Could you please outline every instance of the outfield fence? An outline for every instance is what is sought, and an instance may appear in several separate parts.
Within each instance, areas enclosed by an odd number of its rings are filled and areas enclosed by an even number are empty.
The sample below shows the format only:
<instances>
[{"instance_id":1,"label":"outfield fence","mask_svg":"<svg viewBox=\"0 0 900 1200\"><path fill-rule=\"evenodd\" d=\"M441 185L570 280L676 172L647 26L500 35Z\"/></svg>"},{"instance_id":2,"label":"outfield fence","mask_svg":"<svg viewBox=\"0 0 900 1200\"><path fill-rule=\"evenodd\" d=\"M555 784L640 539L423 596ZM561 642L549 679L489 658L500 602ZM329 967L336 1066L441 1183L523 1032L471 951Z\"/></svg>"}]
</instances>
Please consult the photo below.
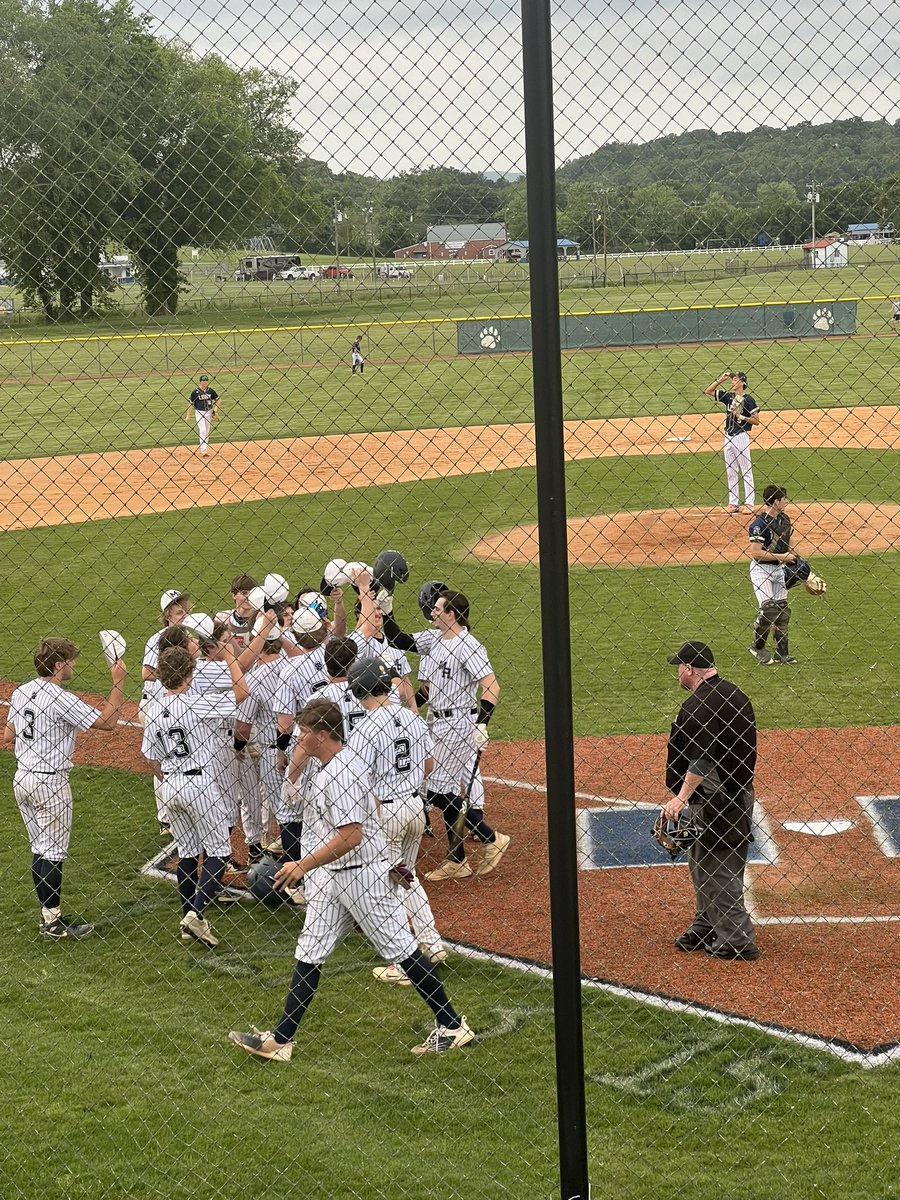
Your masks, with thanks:
<instances>
[{"instance_id":1,"label":"outfield fence","mask_svg":"<svg viewBox=\"0 0 900 1200\"><path fill-rule=\"evenodd\" d=\"M900 778L895 599L900 581L900 414L896 386L900 325L900 126L895 125L896 34L885 6L847 0L838 23L730 0L717 7L568 5L304 6L8 1L0 44L0 552L4 565L0 651L1 1180L3 1200L222 1200L235 1194L365 1200L888 1200L896 1195L896 1096L900 1054ZM712 241L741 249L675 250Z\"/></svg>"}]
</instances>

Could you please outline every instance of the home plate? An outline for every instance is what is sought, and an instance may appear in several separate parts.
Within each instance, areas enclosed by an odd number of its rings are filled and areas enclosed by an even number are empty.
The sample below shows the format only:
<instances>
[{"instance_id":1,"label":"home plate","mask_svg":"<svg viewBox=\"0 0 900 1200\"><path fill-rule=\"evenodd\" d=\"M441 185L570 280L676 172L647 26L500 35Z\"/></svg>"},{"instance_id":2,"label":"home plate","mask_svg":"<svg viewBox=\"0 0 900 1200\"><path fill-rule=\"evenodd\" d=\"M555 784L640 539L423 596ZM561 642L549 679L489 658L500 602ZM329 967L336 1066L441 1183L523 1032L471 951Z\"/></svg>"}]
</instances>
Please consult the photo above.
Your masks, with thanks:
<instances>
[{"instance_id":1,"label":"home plate","mask_svg":"<svg viewBox=\"0 0 900 1200\"><path fill-rule=\"evenodd\" d=\"M669 443L677 443L688 442L692 440L690 435L686 436L675 436L666 438L665 441Z\"/></svg>"},{"instance_id":2,"label":"home plate","mask_svg":"<svg viewBox=\"0 0 900 1200\"><path fill-rule=\"evenodd\" d=\"M782 823L784 828L791 831L817 836L829 836L845 832L854 827L854 822L848 819L833 819L835 820L795 821L787 821Z\"/></svg>"}]
</instances>

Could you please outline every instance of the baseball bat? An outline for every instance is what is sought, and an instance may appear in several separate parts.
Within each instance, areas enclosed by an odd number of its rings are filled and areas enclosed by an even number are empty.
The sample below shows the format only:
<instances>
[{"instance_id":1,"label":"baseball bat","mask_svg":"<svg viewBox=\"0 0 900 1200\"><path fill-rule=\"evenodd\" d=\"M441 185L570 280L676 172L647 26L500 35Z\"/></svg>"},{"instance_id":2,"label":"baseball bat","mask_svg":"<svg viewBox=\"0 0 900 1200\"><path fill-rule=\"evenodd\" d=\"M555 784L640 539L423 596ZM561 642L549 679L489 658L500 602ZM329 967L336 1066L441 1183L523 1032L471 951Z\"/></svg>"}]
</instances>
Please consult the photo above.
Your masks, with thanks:
<instances>
[{"instance_id":1,"label":"baseball bat","mask_svg":"<svg viewBox=\"0 0 900 1200\"><path fill-rule=\"evenodd\" d=\"M465 835L465 819L468 811L471 792L479 767L482 754L482 750L478 749L468 783L462 796L462 804L460 812L452 826L454 833L462 840Z\"/></svg>"}]
</instances>

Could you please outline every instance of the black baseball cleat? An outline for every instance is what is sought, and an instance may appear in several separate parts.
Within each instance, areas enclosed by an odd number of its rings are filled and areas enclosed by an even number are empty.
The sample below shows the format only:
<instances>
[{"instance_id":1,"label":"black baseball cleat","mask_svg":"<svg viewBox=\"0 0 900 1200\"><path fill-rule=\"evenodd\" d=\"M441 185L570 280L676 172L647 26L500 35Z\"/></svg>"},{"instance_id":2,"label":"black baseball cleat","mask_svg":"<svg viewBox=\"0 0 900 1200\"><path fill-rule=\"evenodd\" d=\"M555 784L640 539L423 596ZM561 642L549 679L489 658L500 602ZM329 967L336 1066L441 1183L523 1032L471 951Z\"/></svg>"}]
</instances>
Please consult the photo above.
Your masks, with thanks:
<instances>
[{"instance_id":1,"label":"black baseball cleat","mask_svg":"<svg viewBox=\"0 0 900 1200\"><path fill-rule=\"evenodd\" d=\"M705 948L706 953L713 957L724 960L753 961L759 958L761 953L755 945L749 945L745 947L734 947L726 945L717 946L713 945Z\"/></svg>"},{"instance_id":2,"label":"black baseball cleat","mask_svg":"<svg viewBox=\"0 0 900 1200\"><path fill-rule=\"evenodd\" d=\"M792 665L797 664L798 660L793 656L789 654L778 654L776 653L774 657L774 662L778 664L787 665Z\"/></svg>"},{"instance_id":3,"label":"black baseball cleat","mask_svg":"<svg viewBox=\"0 0 900 1200\"><path fill-rule=\"evenodd\" d=\"M61 916L49 922L42 919L40 929L41 935L52 940L72 939L81 940L91 935L96 930L93 923L74 923L68 918Z\"/></svg>"},{"instance_id":4,"label":"black baseball cleat","mask_svg":"<svg viewBox=\"0 0 900 1200\"><path fill-rule=\"evenodd\" d=\"M690 930L688 930L675 939L674 943L677 948L682 951L689 952L707 949L712 946L716 936L712 933L706 935L702 935Z\"/></svg>"}]
</instances>

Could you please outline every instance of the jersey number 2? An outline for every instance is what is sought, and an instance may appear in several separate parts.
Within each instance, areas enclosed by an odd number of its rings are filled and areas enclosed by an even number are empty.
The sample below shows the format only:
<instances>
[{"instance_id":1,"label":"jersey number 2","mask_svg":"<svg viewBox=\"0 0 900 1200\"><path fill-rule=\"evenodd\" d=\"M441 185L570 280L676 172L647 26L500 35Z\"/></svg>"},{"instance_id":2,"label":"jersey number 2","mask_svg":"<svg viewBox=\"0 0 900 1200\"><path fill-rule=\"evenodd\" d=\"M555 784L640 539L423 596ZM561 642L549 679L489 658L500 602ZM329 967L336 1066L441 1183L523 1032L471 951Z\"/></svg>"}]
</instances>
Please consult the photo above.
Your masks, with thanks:
<instances>
[{"instance_id":1,"label":"jersey number 2","mask_svg":"<svg viewBox=\"0 0 900 1200\"><path fill-rule=\"evenodd\" d=\"M394 766L396 771L401 773L410 771L411 767L410 754L410 744L408 738L397 738L394 743L395 755L395 759Z\"/></svg>"}]
</instances>

